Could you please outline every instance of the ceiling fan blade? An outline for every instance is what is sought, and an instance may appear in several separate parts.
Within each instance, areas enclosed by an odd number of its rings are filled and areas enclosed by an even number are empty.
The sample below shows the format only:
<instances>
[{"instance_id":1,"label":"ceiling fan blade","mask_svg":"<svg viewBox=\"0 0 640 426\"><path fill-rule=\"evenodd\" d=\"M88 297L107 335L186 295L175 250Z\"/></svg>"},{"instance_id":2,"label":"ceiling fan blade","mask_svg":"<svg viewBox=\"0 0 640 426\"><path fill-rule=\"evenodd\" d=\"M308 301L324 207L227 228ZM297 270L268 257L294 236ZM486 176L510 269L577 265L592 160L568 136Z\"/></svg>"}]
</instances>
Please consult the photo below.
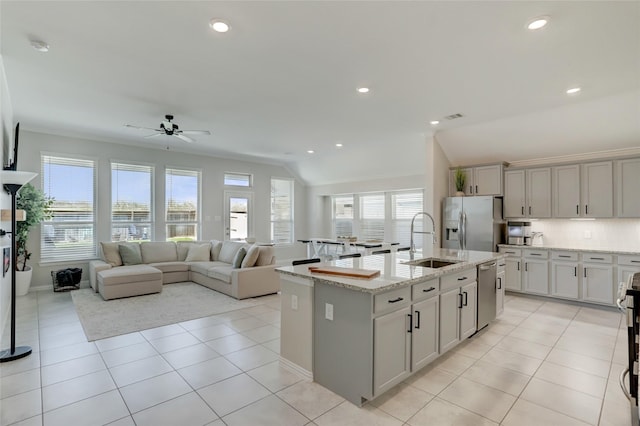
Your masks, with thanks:
<instances>
[{"instance_id":1,"label":"ceiling fan blade","mask_svg":"<svg viewBox=\"0 0 640 426\"><path fill-rule=\"evenodd\" d=\"M149 135L143 137L145 138L151 138L163 135L166 133L154 133L156 134L153 134Z\"/></svg>"},{"instance_id":2,"label":"ceiling fan blade","mask_svg":"<svg viewBox=\"0 0 640 426\"><path fill-rule=\"evenodd\" d=\"M145 130L149 130L159 132L163 131L161 129L157 129L151 128L143 127L127 124L123 125L126 127L137 129Z\"/></svg>"},{"instance_id":3,"label":"ceiling fan blade","mask_svg":"<svg viewBox=\"0 0 640 426\"><path fill-rule=\"evenodd\" d=\"M184 130L182 131L179 132L183 134L200 135L211 135L211 132L207 130Z\"/></svg>"},{"instance_id":4,"label":"ceiling fan blade","mask_svg":"<svg viewBox=\"0 0 640 426\"><path fill-rule=\"evenodd\" d=\"M175 133L172 135L186 142L190 143L195 142L195 140L189 137L182 134L177 134Z\"/></svg>"}]
</instances>

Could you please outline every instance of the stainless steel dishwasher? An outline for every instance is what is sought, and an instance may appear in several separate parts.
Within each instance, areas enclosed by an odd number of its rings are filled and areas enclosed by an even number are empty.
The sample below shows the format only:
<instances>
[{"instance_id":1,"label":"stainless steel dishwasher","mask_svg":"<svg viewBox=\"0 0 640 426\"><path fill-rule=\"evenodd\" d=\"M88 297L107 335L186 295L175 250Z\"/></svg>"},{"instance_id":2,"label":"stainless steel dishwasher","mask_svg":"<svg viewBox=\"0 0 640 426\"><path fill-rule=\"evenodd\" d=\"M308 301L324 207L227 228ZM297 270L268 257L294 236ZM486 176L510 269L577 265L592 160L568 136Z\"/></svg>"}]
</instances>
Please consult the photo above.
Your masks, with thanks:
<instances>
[{"instance_id":1,"label":"stainless steel dishwasher","mask_svg":"<svg viewBox=\"0 0 640 426\"><path fill-rule=\"evenodd\" d=\"M497 262L493 262L485 263L478 266L478 294L477 317L477 331L488 325L496 316L496 284Z\"/></svg>"}]
</instances>

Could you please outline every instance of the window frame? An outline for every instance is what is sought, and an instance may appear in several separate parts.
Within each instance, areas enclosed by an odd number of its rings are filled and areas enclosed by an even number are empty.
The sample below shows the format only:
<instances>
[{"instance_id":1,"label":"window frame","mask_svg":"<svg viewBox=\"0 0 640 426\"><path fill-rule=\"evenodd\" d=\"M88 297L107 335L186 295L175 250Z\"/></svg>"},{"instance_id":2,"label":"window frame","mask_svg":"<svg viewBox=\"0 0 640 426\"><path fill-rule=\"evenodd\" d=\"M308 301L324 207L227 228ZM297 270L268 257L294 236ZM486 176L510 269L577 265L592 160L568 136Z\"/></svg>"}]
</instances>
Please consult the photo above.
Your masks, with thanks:
<instances>
[{"instance_id":1,"label":"window frame","mask_svg":"<svg viewBox=\"0 0 640 426\"><path fill-rule=\"evenodd\" d=\"M223 177L223 186L231 188L253 188L253 174L249 173L241 172L224 172ZM233 176L238 177L246 177L247 184L245 185L239 184L235 184L227 183L227 178L229 176L231 181Z\"/></svg>"},{"instance_id":2,"label":"window frame","mask_svg":"<svg viewBox=\"0 0 640 426\"><path fill-rule=\"evenodd\" d=\"M195 230L194 241L198 241L200 239L202 226L202 178L203 174L201 169L175 166L165 166L164 173L165 190L164 207L165 237L166 241L171 241L169 235L169 225L195 225ZM167 197L169 188L167 183L168 173L169 170L171 170L194 173L197 180L197 186L196 193L197 199L195 220L170 220L168 216L169 211L168 206L169 198Z\"/></svg>"},{"instance_id":3,"label":"window frame","mask_svg":"<svg viewBox=\"0 0 640 426\"><path fill-rule=\"evenodd\" d=\"M124 228L139 227L144 227L148 226L149 231L144 239L144 233L141 239L143 241L153 241L155 234L155 164L149 163L130 161L123 161L115 159L109 160L110 204L110 214L109 212L110 223L109 232L111 241L130 241L129 239L123 240L114 240L114 227ZM113 209L114 203L113 194L114 186L113 177L113 164L118 164L124 166L128 166L132 169L138 168L140 169L149 168L149 194L150 198L149 203L149 221L114 221Z\"/></svg>"},{"instance_id":4,"label":"window frame","mask_svg":"<svg viewBox=\"0 0 640 426\"><path fill-rule=\"evenodd\" d=\"M271 191L270 194L270 239L272 243L278 246L290 245L294 243L295 239L295 179L291 178L275 177L271 177L270 182ZM289 195L288 193L289 201L289 219L274 219L274 192L273 187L274 181L288 182L289 186ZM289 241L275 242L274 229L276 224L287 224L289 229Z\"/></svg>"}]
</instances>

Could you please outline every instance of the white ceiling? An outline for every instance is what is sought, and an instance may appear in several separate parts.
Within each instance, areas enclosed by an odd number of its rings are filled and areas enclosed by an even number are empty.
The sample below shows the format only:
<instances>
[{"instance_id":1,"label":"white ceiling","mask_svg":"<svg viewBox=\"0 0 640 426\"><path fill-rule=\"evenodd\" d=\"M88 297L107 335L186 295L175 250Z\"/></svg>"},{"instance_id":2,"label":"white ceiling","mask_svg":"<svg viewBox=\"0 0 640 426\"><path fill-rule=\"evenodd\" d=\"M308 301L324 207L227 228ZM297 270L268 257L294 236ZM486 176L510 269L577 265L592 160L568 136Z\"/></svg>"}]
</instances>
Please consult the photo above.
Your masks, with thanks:
<instances>
[{"instance_id":1,"label":"white ceiling","mask_svg":"<svg viewBox=\"0 0 640 426\"><path fill-rule=\"evenodd\" d=\"M310 185L424 173L424 140L434 133L453 165L505 160L511 161L640 146L640 1L617 2L545 1L478 2L318 1L279 2L147 1L0 1L1 49L15 117L24 129L143 146L287 165ZM155 128L168 112L183 129L209 129L212 136L199 136L193 145L166 136L144 140L145 132L122 126L126 123ZM540 15L551 15L551 24L536 33L524 29L528 20ZM214 33L207 24L211 18L223 18L233 27L228 34ZM42 39L52 47L46 54L30 48L29 38ZM432 127L428 121L461 112L465 117ZM564 91L577 84L583 89L579 95L569 97ZM369 86L372 92L363 96L355 91L358 86Z\"/></svg>"}]
</instances>

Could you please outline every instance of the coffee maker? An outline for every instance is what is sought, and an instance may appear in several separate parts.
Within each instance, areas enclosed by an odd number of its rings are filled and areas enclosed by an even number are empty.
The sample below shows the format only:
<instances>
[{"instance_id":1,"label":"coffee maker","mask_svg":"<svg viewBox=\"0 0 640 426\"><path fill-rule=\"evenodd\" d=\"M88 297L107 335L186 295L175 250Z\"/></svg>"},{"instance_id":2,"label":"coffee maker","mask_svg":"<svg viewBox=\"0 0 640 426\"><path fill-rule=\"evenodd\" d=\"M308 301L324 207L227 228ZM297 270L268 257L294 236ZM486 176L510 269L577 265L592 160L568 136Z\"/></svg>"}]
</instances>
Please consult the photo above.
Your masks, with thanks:
<instances>
[{"instance_id":1,"label":"coffee maker","mask_svg":"<svg viewBox=\"0 0 640 426\"><path fill-rule=\"evenodd\" d=\"M527 221L507 221L507 240L508 244L513 245L532 245L532 233L531 222Z\"/></svg>"}]
</instances>

